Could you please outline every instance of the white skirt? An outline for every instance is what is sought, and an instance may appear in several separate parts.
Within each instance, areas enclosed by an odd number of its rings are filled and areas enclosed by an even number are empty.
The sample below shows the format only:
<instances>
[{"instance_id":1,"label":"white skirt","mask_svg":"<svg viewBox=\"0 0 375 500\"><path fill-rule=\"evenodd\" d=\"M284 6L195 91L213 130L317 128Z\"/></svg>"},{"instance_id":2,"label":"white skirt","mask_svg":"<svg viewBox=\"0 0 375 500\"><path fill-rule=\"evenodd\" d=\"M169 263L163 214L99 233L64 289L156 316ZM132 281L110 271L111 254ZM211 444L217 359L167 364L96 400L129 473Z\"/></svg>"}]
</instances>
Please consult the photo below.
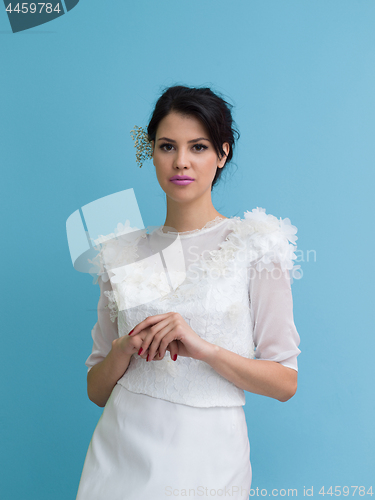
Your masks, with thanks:
<instances>
[{"instance_id":1,"label":"white skirt","mask_svg":"<svg viewBox=\"0 0 375 500\"><path fill-rule=\"evenodd\" d=\"M170 497L194 498L219 497L241 500L248 499L252 476L250 460L250 448L244 411L242 406L200 408L174 403L142 394L134 393L117 383L105 406L91 439L84 464L76 500L164 500Z\"/></svg>"}]
</instances>

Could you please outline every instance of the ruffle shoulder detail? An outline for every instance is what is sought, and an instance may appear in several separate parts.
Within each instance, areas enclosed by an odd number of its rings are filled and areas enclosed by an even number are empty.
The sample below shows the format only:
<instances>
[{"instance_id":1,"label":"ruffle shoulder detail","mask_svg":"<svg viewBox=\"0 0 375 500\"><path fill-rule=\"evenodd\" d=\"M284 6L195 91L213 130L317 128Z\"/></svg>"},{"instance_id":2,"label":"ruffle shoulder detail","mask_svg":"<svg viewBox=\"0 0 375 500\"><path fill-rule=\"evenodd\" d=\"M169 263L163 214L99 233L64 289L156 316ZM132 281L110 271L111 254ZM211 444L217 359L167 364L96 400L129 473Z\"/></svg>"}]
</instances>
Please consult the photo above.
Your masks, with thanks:
<instances>
[{"instance_id":1,"label":"ruffle shoulder detail","mask_svg":"<svg viewBox=\"0 0 375 500\"><path fill-rule=\"evenodd\" d=\"M301 265L295 265L294 261L297 257L295 253L297 247L295 243L297 239L297 227L293 226L289 218L282 219L266 213L264 208L257 207L250 212L246 210L243 220L236 216L232 220L231 231L223 242L219 245L219 250L210 251L211 260L201 262L206 271L211 267L220 264L222 267L224 263L239 266L254 266L258 272L264 269L271 271L275 268L275 264L280 264L282 272L290 271L290 282L301 277L298 271Z\"/></svg>"},{"instance_id":2,"label":"ruffle shoulder detail","mask_svg":"<svg viewBox=\"0 0 375 500\"><path fill-rule=\"evenodd\" d=\"M242 224L237 225L233 238L240 235L246 242L246 246L249 253L249 257L250 261L259 272L266 268L269 272L275 268L275 264L280 264L281 271L290 270L291 283L294 278L299 279L301 276L298 270L302 266L294 264L294 260L298 258L295 253L297 249L296 240L297 227L291 224L290 218L277 218L270 214L266 214L266 209L258 207L250 212L246 210Z\"/></svg>"},{"instance_id":3,"label":"ruffle shoulder detail","mask_svg":"<svg viewBox=\"0 0 375 500\"><path fill-rule=\"evenodd\" d=\"M107 235L100 235L96 240L92 240L93 247L97 252L94 258L87 260L94 266L89 269L89 273L94 279L92 284L97 284L99 275L103 282L107 282L114 274L111 269L125 265L123 263L133 262L138 258L137 245L140 238L146 237L147 229L139 229L135 227L130 227L129 219L123 224L119 223L114 232Z\"/></svg>"}]
</instances>

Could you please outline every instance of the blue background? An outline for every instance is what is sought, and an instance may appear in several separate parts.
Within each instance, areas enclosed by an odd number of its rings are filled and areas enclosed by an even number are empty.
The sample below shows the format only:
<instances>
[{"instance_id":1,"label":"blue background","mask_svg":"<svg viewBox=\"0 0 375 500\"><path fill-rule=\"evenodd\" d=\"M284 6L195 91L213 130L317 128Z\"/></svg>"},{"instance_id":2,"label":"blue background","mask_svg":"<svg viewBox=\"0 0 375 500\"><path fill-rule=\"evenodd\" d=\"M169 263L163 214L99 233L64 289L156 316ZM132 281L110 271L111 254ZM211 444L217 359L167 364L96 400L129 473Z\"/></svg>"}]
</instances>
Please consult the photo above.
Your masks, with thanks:
<instances>
[{"instance_id":1,"label":"blue background","mask_svg":"<svg viewBox=\"0 0 375 500\"><path fill-rule=\"evenodd\" d=\"M374 439L374 325L373 304L375 81L375 3L371 0L254 0L233 1L169 0L137 2L82 0L72 11L50 23L12 35L5 9L0 9L1 94L0 98L2 279L0 452L1 499L74 500L87 448L102 410L87 399L85 361L91 351L99 288L92 285L92 277L73 270L64 224L71 213L95 199L133 187L146 226L165 222L165 196L158 183L150 160L139 170L130 131L135 125L144 126L163 87L175 84L212 87L235 104L234 117L241 133L233 164L212 193L214 207L225 216L242 216L244 211L260 206L277 217L288 217L296 224L303 276L292 284L295 322L301 337L298 392L287 404L247 392L246 414L249 428L254 488L298 488L298 496L313 485L315 498L322 486L375 486Z\"/></svg>"}]
</instances>

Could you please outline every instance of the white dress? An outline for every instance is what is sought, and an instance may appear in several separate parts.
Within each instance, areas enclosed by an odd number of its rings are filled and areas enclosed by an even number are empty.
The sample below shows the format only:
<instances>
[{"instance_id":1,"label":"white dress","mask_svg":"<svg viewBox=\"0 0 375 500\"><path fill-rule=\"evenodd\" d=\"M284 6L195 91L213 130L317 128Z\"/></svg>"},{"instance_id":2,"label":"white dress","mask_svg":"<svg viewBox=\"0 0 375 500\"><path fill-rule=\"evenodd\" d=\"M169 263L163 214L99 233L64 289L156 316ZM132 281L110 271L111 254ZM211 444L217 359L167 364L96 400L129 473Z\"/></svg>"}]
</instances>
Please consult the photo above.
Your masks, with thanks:
<instances>
[{"instance_id":1,"label":"white dress","mask_svg":"<svg viewBox=\"0 0 375 500\"><path fill-rule=\"evenodd\" d=\"M297 228L287 219L278 219L257 207L241 217L222 218L218 217L198 230L177 233L162 226L150 231L119 224L116 233L96 239L97 257L92 261L101 291L98 307L98 320L92 331L93 349L86 362L88 369L104 359L110 350L113 339L127 334L146 317L173 311L178 312L196 333L206 340L247 358L274 361L296 370L300 339L293 320L292 280L299 277L298 266L294 265ZM173 362L168 351L163 360L149 362L134 353L125 373L117 382L105 406L89 445L80 481L76 500L156 500L179 496L193 498L208 496L228 496L238 500L248 498L252 477L248 433L243 406L245 402L245 392L220 375L205 362L180 356Z\"/></svg>"}]
</instances>

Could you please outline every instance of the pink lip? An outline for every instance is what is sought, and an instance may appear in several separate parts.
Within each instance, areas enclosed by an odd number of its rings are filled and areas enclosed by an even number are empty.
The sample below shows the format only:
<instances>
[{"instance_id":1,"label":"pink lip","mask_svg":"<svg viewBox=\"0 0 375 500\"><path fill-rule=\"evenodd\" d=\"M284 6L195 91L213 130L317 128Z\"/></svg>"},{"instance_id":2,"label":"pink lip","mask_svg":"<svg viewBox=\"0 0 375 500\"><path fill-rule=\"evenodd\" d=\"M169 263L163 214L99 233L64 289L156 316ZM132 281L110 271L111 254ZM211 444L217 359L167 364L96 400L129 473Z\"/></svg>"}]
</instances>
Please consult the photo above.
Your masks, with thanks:
<instances>
[{"instance_id":1,"label":"pink lip","mask_svg":"<svg viewBox=\"0 0 375 500\"><path fill-rule=\"evenodd\" d=\"M190 180L194 180L194 179L187 175L175 175L171 177L170 180L186 180L184 179Z\"/></svg>"},{"instance_id":2,"label":"pink lip","mask_svg":"<svg viewBox=\"0 0 375 500\"><path fill-rule=\"evenodd\" d=\"M173 179L170 181L177 185L186 185L191 183L195 180L193 179L185 179L181 180Z\"/></svg>"}]
</instances>

